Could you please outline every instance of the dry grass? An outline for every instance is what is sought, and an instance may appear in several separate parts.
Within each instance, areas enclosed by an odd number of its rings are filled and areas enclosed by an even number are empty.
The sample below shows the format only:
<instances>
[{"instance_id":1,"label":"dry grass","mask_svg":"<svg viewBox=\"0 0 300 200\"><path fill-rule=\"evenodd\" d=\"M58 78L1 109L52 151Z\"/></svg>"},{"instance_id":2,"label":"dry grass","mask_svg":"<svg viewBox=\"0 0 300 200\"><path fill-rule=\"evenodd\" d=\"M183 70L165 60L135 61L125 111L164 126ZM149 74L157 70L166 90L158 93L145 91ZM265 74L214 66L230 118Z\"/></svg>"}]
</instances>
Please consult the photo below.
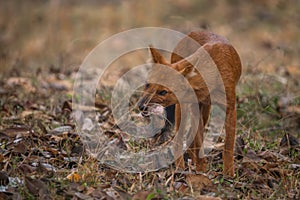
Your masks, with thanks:
<instances>
[{"instance_id":1,"label":"dry grass","mask_svg":"<svg viewBox=\"0 0 300 200\"><path fill-rule=\"evenodd\" d=\"M225 179L221 174L222 166L218 160L211 158L210 169L207 173L214 185L206 185L201 188L202 193L227 199L290 199L299 197L300 184L299 169L299 147L291 148L280 144L284 135L289 133L299 140L300 114L300 95L299 91L300 66L299 62L300 42L300 3L296 0L244 1L240 0L212 1L207 0L199 1L190 0L164 1L95 1L17 1L13 0L0 2L0 122L0 129L21 125L36 132L33 136L25 137L25 146L31 146L36 150L44 145L50 148L46 140L54 140L54 144L59 145L59 157L44 158L38 163L49 163L60 170L54 174L47 174L48 196L64 199L73 198L81 199L76 192L88 195L97 193L105 195L110 194L106 189L112 189L125 198L131 198L140 191L148 191L145 196L166 199L188 196L198 197L201 192L194 189L188 184L199 177L187 179L183 174L174 174L173 168L138 175L119 172L100 165L84 153L74 155L78 159L77 163L66 161L66 166L62 160L75 145L81 145L72 128L67 134L68 138L63 134L54 139L49 135L49 131L64 125L74 126L69 113L64 110L65 103L70 99L71 86L74 76L85 56L101 41L116 33L136 27L153 26L165 27L185 32L195 29L205 28L227 37L236 48L241 57L243 65L243 74L238 87L238 134L244 141L243 158L236 161L237 175L236 179ZM16 177L32 181L24 176L32 176L38 179L44 177L45 169L40 169L33 175L19 169L20 164L32 165L38 161L25 158L29 154L16 153L12 139L5 139L1 137L1 171L6 171L9 177ZM20 185L15 191L25 198L35 198L42 194L35 194L27 187ZM71 183L65 177L72 172L70 164L74 165L81 177L80 183ZM27 77L23 85L9 84L10 77ZM124 58L113 64L117 67L119 63L130 65L137 63ZM62 90L50 85L56 81L68 91ZM135 58L138 64L144 57L139 54ZM35 110L34 116L25 113L29 111ZM28 153L42 157L41 153L32 152ZM220 152L216 151L214 155L220 157Z\"/></svg>"}]
</instances>

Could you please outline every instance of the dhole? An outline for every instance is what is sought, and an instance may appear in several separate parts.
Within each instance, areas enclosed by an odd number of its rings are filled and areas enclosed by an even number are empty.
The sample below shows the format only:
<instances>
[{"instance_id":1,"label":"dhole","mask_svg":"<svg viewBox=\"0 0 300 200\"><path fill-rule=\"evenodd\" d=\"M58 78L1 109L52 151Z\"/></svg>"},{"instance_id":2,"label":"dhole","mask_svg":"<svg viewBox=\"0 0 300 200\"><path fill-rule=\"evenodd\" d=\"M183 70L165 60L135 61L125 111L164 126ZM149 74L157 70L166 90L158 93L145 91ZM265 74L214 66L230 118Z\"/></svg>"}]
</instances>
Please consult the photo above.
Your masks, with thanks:
<instances>
[{"instance_id":1,"label":"dhole","mask_svg":"<svg viewBox=\"0 0 300 200\"><path fill-rule=\"evenodd\" d=\"M226 134L223 155L224 171L223 173L230 176L234 176L234 150L236 122L236 93L235 89L241 74L241 62L238 54L231 44L223 37L207 31L199 31L190 33L177 44L171 56L171 63L167 62L163 56L154 48L150 47L152 58L154 63L166 65L175 70L185 77L188 82L195 92L197 99L197 106L199 106L200 118L197 131L194 139L188 150L188 155L196 166L196 170L206 170L206 159L201 156L201 151L203 139L204 128L208 121L211 108L211 103L216 103L226 110L225 129ZM175 95L170 89L159 84L151 83L146 83L142 96L138 103L139 109L144 112L150 104L159 104L167 108L167 114L168 118L172 118L173 107L175 104L175 131L178 131L181 119L181 111L179 103ZM201 56L198 51L200 47L205 50L211 58L217 68L218 73L212 73L200 74L191 63L197 59L201 69L205 70L210 67L206 65L204 61L202 64ZM221 78L225 94L217 90L220 87L213 81L204 81L203 77L209 77L205 80L213 80L218 74ZM182 154L175 162L177 168L184 169L185 165ZM152 74L158 79L166 79L168 75L157 71ZM216 99L212 102L210 97L213 94L218 97L223 95L226 101L221 101L222 98ZM182 141L177 144L176 150L180 151L182 148ZM198 44L193 46L192 40ZM189 95L183 94L187 99ZM207 84L210 84L209 90Z\"/></svg>"}]
</instances>

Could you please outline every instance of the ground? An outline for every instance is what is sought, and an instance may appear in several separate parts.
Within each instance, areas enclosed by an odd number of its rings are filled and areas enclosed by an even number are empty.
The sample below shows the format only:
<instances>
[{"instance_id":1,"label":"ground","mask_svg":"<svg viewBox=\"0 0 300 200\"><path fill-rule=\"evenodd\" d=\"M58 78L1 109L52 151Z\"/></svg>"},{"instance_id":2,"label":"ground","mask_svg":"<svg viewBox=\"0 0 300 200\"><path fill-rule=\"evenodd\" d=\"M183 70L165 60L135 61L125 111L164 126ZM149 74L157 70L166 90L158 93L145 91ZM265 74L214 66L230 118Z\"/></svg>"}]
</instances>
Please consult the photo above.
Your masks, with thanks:
<instances>
[{"instance_id":1,"label":"ground","mask_svg":"<svg viewBox=\"0 0 300 200\"><path fill-rule=\"evenodd\" d=\"M132 199L203 199L207 198L236 199L298 199L300 195L300 156L299 152L300 104L299 84L300 70L298 54L300 50L300 3L295 0L242 1L238 0L216 1L146 1L91 1L84 2L78 1L67 2L63 1L1 1L0 8L0 150L0 199ZM232 178L222 176L222 148L216 148L208 154L208 171L204 173L195 173L191 170L184 173L178 173L173 165L152 172L142 173L127 173L100 162L89 154L82 142L81 135L76 127L72 107L73 86L79 67L91 50L99 43L112 35L128 29L147 26L153 26L169 28L186 33L191 30L202 28L215 32L228 38L240 55L243 66L243 72L237 88L237 109L238 115L236 153L235 160L236 176ZM118 140L120 145L133 151L150 148L151 144L146 141L139 143L124 140L124 135L118 131L111 113L110 97L99 93L96 99L96 108L86 107L85 112L96 111L98 123L110 140ZM128 67L140 62L145 62L148 56L138 54L134 59L126 59L113 63L116 67ZM108 73L105 83L111 86L115 76ZM83 124L89 129L89 119ZM218 145L222 147L223 142L221 137Z\"/></svg>"}]
</instances>

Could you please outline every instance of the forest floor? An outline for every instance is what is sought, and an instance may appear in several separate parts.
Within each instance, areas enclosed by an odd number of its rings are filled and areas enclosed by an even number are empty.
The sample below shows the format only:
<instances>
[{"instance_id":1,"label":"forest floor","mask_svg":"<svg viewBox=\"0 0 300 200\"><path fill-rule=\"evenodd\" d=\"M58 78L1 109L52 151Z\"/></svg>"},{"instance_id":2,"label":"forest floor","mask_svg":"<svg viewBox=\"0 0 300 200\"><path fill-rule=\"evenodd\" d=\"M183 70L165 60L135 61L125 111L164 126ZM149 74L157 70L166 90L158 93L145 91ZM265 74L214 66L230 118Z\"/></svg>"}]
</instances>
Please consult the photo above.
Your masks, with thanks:
<instances>
[{"instance_id":1,"label":"forest floor","mask_svg":"<svg viewBox=\"0 0 300 200\"><path fill-rule=\"evenodd\" d=\"M300 4L296 1L256 2L252 3L235 0L221 2L214 1L179 1L164 3L153 2L148 5L127 2L120 4L113 1L109 3L91 1L92 5L82 4L76 1L72 3L36 3L1 2L0 21L0 72L0 199L198 199L300 199L300 148L299 144L300 132L300 66L299 62L300 40ZM72 105L73 85L80 65L89 51L101 41L117 32L139 26L161 26L185 32L198 26L209 29L229 38L240 54L243 65L243 73L237 88L237 131L234 179L222 175L222 153L223 137L218 141L220 146L208 154L208 172L196 173L192 170L177 172L174 164L152 172L128 173L100 162L88 152L77 129ZM137 144L125 139L115 124L111 110L110 98L98 93L95 108L86 107L84 112L95 112L97 116L94 120L101 127L108 138L128 150L136 151L150 148L152 140ZM130 58L124 62L115 62L125 65L133 64ZM89 120L85 120L83 125L88 129L91 125ZM153 14L145 8L156 8ZM136 11L137 18L132 14L132 10ZM33 12L27 13L28 8Z\"/></svg>"}]
</instances>

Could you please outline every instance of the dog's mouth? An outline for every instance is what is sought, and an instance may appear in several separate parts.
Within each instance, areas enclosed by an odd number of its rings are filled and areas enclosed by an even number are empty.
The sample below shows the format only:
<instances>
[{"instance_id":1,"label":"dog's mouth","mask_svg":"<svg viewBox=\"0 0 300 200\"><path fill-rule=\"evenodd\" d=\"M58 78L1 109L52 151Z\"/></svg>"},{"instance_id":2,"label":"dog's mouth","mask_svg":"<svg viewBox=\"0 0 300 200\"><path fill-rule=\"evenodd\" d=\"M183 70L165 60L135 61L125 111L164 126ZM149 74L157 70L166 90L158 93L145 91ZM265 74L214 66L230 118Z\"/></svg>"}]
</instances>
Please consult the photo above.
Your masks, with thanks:
<instances>
[{"instance_id":1,"label":"dog's mouth","mask_svg":"<svg viewBox=\"0 0 300 200\"><path fill-rule=\"evenodd\" d=\"M152 114L147 110L143 110L142 112L141 110L141 115L144 117L148 117Z\"/></svg>"},{"instance_id":2,"label":"dog's mouth","mask_svg":"<svg viewBox=\"0 0 300 200\"><path fill-rule=\"evenodd\" d=\"M152 115L154 115L163 116L165 113L165 108L163 106L159 105L152 105L141 111L141 115L144 117L148 117Z\"/></svg>"},{"instance_id":3,"label":"dog's mouth","mask_svg":"<svg viewBox=\"0 0 300 200\"><path fill-rule=\"evenodd\" d=\"M159 105L152 105L154 106L150 106L149 109L148 108L150 114L159 115L163 115L164 113L165 108L163 106Z\"/></svg>"}]
</instances>

